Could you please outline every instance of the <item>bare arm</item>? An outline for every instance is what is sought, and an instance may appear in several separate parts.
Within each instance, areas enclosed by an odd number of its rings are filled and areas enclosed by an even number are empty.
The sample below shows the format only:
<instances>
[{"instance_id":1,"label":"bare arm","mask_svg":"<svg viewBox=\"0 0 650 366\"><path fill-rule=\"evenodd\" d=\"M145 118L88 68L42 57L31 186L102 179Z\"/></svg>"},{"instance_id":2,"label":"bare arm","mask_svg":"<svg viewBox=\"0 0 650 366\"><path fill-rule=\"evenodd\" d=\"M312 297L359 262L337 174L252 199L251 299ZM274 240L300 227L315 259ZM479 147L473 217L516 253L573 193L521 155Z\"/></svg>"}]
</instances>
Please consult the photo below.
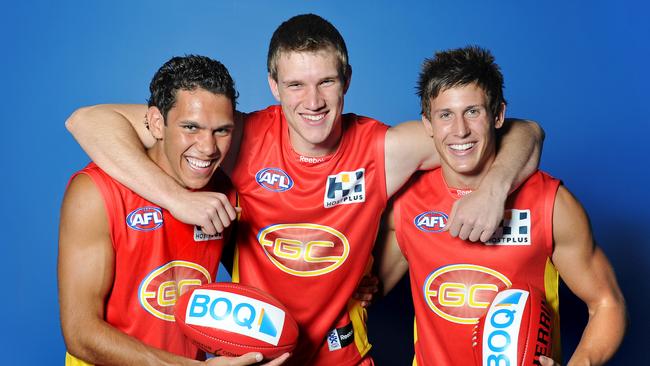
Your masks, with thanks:
<instances>
[{"instance_id":1,"label":"bare arm","mask_svg":"<svg viewBox=\"0 0 650 366\"><path fill-rule=\"evenodd\" d=\"M408 270L408 263L402 254L397 241L395 229L392 204L384 212L374 251L375 255L378 275L382 285L383 295L388 294L400 280Z\"/></svg>"},{"instance_id":2,"label":"bare arm","mask_svg":"<svg viewBox=\"0 0 650 366\"><path fill-rule=\"evenodd\" d=\"M566 188L561 186L557 192L553 220L553 233L555 245L552 259L563 280L575 295L587 304L589 315L589 319L579 343L567 365L602 365L613 356L622 341L626 326L626 313L624 300L611 265L602 250L594 244L587 216L582 207Z\"/></svg>"},{"instance_id":3,"label":"bare arm","mask_svg":"<svg viewBox=\"0 0 650 366\"><path fill-rule=\"evenodd\" d=\"M234 218L234 211L223 194L212 192L188 192L173 179L162 171L146 154L145 148L153 145L156 141L145 126L144 119L147 109L145 105L99 105L78 109L66 120L66 126L93 161L111 176L143 197L168 209L174 217L186 223L200 225L207 234L221 232Z\"/></svg>"},{"instance_id":4,"label":"bare arm","mask_svg":"<svg viewBox=\"0 0 650 366\"><path fill-rule=\"evenodd\" d=\"M200 365L202 362L185 358L148 346L113 327L104 320L105 308L105 300L112 287L114 270L114 252L110 237L104 205L100 194L90 178L84 175L78 175L70 184L62 205L59 244L58 272L59 282L59 295L62 329L68 352L78 358L94 364L111 365ZM222 357L206 361L206 365L249 365L261 361L260 353L251 353L237 358ZM268 365L280 365L288 356L282 356Z\"/></svg>"}]
</instances>

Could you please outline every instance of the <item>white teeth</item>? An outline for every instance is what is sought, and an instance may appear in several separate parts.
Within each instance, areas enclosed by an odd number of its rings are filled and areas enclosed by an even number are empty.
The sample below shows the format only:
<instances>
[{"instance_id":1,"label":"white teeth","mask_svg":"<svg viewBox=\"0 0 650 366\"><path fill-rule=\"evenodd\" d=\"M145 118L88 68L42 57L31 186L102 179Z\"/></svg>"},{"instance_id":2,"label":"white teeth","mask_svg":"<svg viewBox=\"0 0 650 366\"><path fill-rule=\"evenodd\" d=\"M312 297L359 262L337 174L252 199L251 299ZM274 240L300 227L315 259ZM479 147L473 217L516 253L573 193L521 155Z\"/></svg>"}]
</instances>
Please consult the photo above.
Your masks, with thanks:
<instances>
[{"instance_id":1,"label":"white teeth","mask_svg":"<svg viewBox=\"0 0 650 366\"><path fill-rule=\"evenodd\" d=\"M302 116L306 119L310 120L311 121L318 121L324 118L325 114L314 115L310 115L304 114Z\"/></svg>"},{"instance_id":2,"label":"white teeth","mask_svg":"<svg viewBox=\"0 0 650 366\"><path fill-rule=\"evenodd\" d=\"M186 157L186 159L190 165L191 165L198 168L205 168L211 165L211 161L206 161L194 158L188 157Z\"/></svg>"},{"instance_id":3,"label":"white teeth","mask_svg":"<svg viewBox=\"0 0 650 366\"><path fill-rule=\"evenodd\" d=\"M462 151L467 150L474 146L476 144L474 143L467 143L463 144L453 144L449 145L450 148L454 150Z\"/></svg>"}]
</instances>

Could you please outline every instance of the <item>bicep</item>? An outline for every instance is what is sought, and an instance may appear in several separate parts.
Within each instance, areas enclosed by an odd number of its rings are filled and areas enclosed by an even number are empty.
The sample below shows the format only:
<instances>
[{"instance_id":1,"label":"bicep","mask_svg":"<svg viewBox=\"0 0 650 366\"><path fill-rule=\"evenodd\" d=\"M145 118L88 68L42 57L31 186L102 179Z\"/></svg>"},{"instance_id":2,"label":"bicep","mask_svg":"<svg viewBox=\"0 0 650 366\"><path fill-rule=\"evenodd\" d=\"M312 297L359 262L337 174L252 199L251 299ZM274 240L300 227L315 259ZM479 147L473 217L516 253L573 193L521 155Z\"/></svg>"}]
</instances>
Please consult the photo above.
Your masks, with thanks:
<instances>
[{"instance_id":1,"label":"bicep","mask_svg":"<svg viewBox=\"0 0 650 366\"><path fill-rule=\"evenodd\" d=\"M565 187L559 186L555 202L553 220L553 228L554 248L552 259L563 280L575 295L585 302L590 308L597 303L604 301L616 300L622 296L618 287L613 270L604 253L594 243L588 218L586 213L580 204Z\"/></svg>"},{"instance_id":2,"label":"bicep","mask_svg":"<svg viewBox=\"0 0 650 366\"><path fill-rule=\"evenodd\" d=\"M440 166L440 162L439 157L432 139L427 133L421 121L409 121L390 128L386 133L385 146L385 168L387 190L389 196L395 193L409 178L416 170L428 170Z\"/></svg>"},{"instance_id":3,"label":"bicep","mask_svg":"<svg viewBox=\"0 0 650 366\"><path fill-rule=\"evenodd\" d=\"M102 319L104 315L104 302L113 282L113 249L108 229L108 224L102 198L99 192L88 176L81 174L74 178L70 184L64 198L61 212L58 265L59 295L62 325L65 337L77 334L79 329L84 327L85 322Z\"/></svg>"}]
</instances>

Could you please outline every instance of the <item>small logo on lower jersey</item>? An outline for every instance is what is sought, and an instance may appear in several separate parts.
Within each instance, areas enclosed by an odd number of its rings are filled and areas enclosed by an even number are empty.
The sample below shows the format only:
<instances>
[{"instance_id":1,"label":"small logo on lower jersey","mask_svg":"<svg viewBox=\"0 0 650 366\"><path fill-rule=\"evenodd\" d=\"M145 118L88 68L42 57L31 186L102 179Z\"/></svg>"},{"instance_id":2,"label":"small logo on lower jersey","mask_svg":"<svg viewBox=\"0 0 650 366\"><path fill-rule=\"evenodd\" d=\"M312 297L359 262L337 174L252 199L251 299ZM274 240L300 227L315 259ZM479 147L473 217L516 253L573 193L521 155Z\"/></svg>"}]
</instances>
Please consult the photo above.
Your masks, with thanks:
<instances>
[{"instance_id":1,"label":"small logo on lower jersey","mask_svg":"<svg viewBox=\"0 0 650 366\"><path fill-rule=\"evenodd\" d=\"M340 172L334 175L328 176L325 192L324 201L324 208L330 208L342 204L350 204L362 202L365 202L365 169L362 168L355 171Z\"/></svg>"},{"instance_id":2,"label":"small logo on lower jersey","mask_svg":"<svg viewBox=\"0 0 650 366\"><path fill-rule=\"evenodd\" d=\"M523 210L515 209L505 210L503 223L497 230L491 239L488 240L487 244L495 245L524 246L531 245L531 238L530 234L531 230L531 213L529 209Z\"/></svg>"},{"instance_id":3,"label":"small logo on lower jersey","mask_svg":"<svg viewBox=\"0 0 650 366\"><path fill-rule=\"evenodd\" d=\"M328 347L329 351L335 351L343 348L353 343L354 339L354 330L352 324L348 323L346 326L339 328L334 329L330 331L327 335L327 339Z\"/></svg>"},{"instance_id":4,"label":"small logo on lower jersey","mask_svg":"<svg viewBox=\"0 0 650 366\"><path fill-rule=\"evenodd\" d=\"M213 235L206 234L202 232L201 228L197 226L194 226L194 241L198 241L197 242L201 241L218 240L223 238L223 237L222 233L217 233Z\"/></svg>"}]
</instances>

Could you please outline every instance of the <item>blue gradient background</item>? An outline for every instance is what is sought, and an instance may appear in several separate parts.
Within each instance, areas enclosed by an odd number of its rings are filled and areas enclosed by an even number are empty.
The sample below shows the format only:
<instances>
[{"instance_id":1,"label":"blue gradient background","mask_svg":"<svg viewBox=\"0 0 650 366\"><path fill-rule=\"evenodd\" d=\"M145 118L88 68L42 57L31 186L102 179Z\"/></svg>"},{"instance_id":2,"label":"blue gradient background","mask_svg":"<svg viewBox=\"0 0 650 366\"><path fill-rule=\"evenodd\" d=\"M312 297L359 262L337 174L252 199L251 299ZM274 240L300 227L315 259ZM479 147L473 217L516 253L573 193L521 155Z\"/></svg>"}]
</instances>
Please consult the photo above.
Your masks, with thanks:
<instances>
[{"instance_id":1,"label":"blue gradient background","mask_svg":"<svg viewBox=\"0 0 650 366\"><path fill-rule=\"evenodd\" d=\"M267 86L265 64L268 41L273 31L283 20L298 13L315 12L332 21L346 38L354 71L345 109L391 123L418 118L419 109L414 87L421 62L436 50L476 44L492 49L505 75L509 115L539 120L547 134L541 167L564 181L589 211L595 236L614 264L629 307L632 322L624 343L612 365L650 364L646 348L648 321L644 312L650 288L650 261L648 178L649 154L646 145L650 132L648 96L649 6L641 1L512 1L308 1L200 1L17 1L4 4L0 16L3 73L1 118L4 124L2 197L3 259L0 274L9 285L0 302L4 335L0 345L6 364L62 365L64 346L60 331L56 290L56 266L58 211L68 177L89 160L64 128L64 120L76 107L104 102L145 102L148 85L155 70L171 56L189 53L205 54L221 60L230 68L241 94L239 108L248 112L274 103ZM412 315L406 282L397 291L371 309L370 333L375 344L374 353L379 365L409 365L411 358ZM586 318L585 306L565 291L562 300L563 339L567 355L577 342Z\"/></svg>"}]
</instances>

